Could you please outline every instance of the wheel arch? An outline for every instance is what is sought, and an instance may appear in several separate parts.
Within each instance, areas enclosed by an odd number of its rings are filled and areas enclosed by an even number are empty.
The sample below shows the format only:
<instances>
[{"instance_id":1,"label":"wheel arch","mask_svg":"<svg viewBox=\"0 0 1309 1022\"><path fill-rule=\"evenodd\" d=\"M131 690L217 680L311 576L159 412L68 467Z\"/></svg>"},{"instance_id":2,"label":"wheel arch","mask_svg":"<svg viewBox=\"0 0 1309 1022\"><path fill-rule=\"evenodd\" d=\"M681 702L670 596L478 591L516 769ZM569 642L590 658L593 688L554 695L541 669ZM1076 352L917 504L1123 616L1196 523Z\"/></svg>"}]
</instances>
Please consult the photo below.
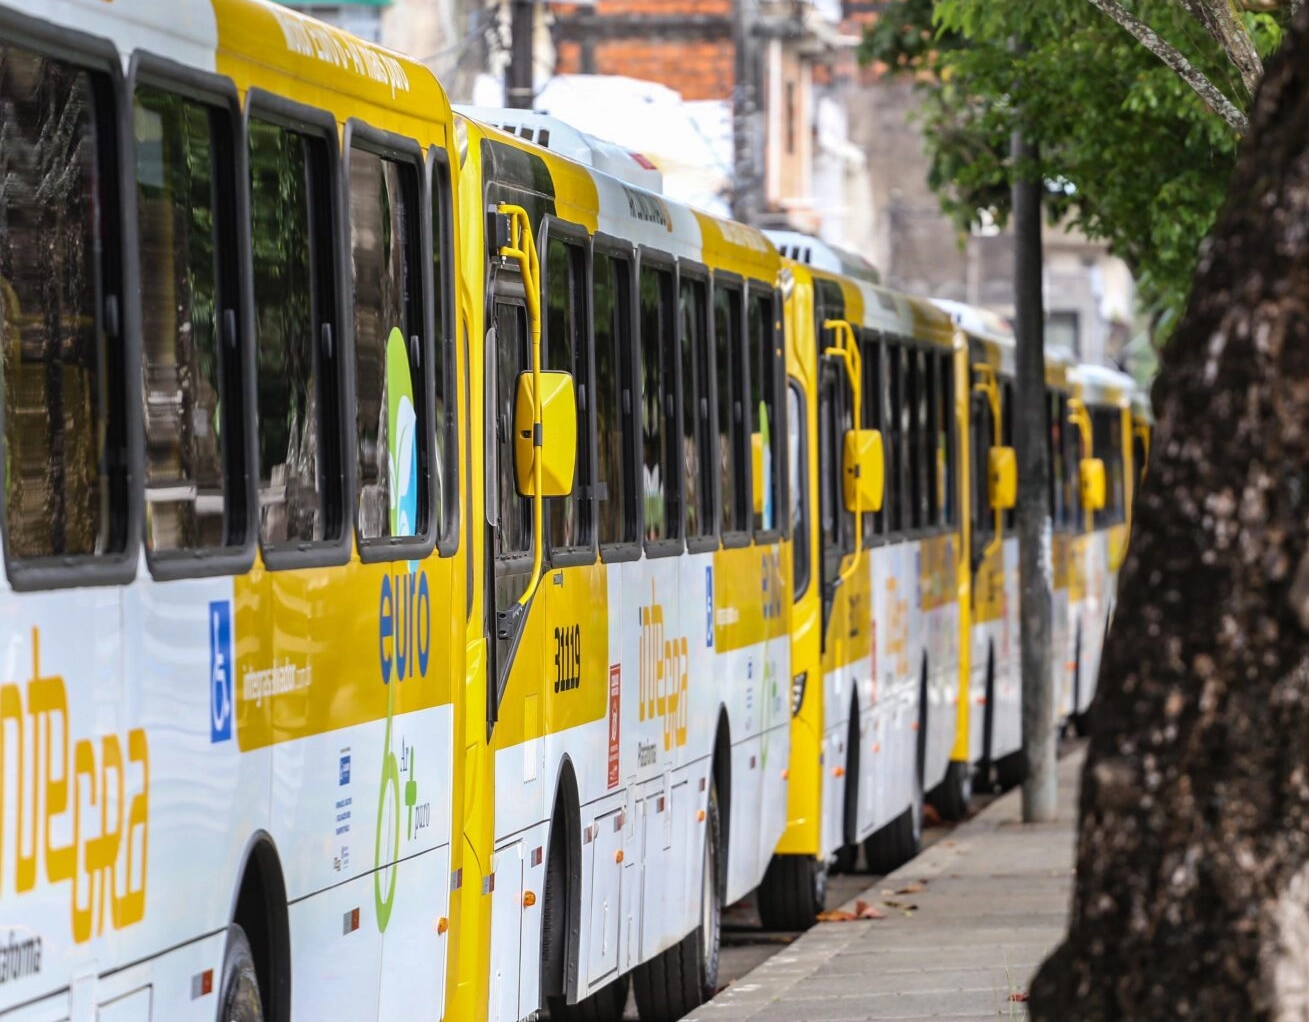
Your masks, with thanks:
<instances>
[{"instance_id":1,"label":"wheel arch","mask_svg":"<svg viewBox=\"0 0 1309 1022\"><path fill-rule=\"evenodd\" d=\"M571 1004L577 1000L580 952L581 900L582 893L581 856L580 799L575 769L570 757L565 754L560 763L556 779L547 848L552 861L557 854L564 855L566 892L563 947L547 949L547 937L543 912L541 942L543 965L541 980L541 1001L550 996L564 997ZM548 953L555 961L543 962Z\"/></svg>"},{"instance_id":2,"label":"wheel arch","mask_svg":"<svg viewBox=\"0 0 1309 1022\"><path fill-rule=\"evenodd\" d=\"M711 778L716 787L719 809L720 869L722 889L726 890L727 864L731 846L732 794L731 743L729 722L726 708L720 705L713 749L711 768Z\"/></svg>"},{"instance_id":3,"label":"wheel arch","mask_svg":"<svg viewBox=\"0 0 1309 1022\"><path fill-rule=\"evenodd\" d=\"M229 919L243 929L250 944L267 1022L290 1022L292 986L288 902L284 875L275 843L268 832L260 830L251 836L243 853L239 882L234 891Z\"/></svg>"}]
</instances>

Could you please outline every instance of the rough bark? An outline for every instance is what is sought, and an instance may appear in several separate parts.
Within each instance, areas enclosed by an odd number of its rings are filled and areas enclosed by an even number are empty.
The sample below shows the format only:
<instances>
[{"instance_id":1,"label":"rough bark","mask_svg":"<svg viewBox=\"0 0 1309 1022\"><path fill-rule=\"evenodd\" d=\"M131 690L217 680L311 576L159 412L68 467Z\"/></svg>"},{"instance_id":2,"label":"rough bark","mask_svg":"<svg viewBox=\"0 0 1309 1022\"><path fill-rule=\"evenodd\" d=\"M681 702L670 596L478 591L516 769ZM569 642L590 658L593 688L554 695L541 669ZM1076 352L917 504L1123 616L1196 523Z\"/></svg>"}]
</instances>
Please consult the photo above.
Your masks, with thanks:
<instances>
[{"instance_id":1,"label":"rough bark","mask_svg":"<svg viewBox=\"0 0 1309 1022\"><path fill-rule=\"evenodd\" d=\"M1088 0L1123 28L1181 78L1212 109L1221 116L1238 132L1243 133L1247 125L1247 118L1216 85L1181 53L1129 10L1118 0Z\"/></svg>"},{"instance_id":2,"label":"rough bark","mask_svg":"<svg viewBox=\"0 0 1309 1022\"><path fill-rule=\"evenodd\" d=\"M1284 1021L1309 1019L1309 128L1309 10L1301 8L1283 50L1266 71L1224 211L1202 257L1189 309L1165 353L1153 396L1159 418L1149 472L1137 502L1131 550L1121 578L1117 611L1102 667L1081 794L1076 883L1069 936L1041 969L1031 989L1032 1018L1038 1022L1182 1019Z\"/></svg>"},{"instance_id":3,"label":"rough bark","mask_svg":"<svg viewBox=\"0 0 1309 1022\"><path fill-rule=\"evenodd\" d=\"M1263 72L1262 62L1251 38L1233 6L1233 0L1179 0L1185 10L1201 24L1209 35L1218 42L1239 74L1247 95L1254 96Z\"/></svg>"}]
</instances>

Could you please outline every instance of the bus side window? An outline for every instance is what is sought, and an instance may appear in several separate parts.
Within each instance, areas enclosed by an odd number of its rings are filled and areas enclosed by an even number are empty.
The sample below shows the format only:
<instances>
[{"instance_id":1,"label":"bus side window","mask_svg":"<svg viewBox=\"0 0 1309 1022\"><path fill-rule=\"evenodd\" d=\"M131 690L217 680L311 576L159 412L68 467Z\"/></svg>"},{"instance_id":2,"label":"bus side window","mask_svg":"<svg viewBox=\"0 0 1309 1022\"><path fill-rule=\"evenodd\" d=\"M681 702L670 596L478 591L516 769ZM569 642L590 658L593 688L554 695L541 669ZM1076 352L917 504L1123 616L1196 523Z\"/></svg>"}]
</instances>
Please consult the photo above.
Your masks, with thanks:
<instances>
[{"instance_id":1,"label":"bus side window","mask_svg":"<svg viewBox=\"0 0 1309 1022\"><path fill-rule=\"evenodd\" d=\"M808 436L806 412L803 392L799 381L791 380L787 388L787 402L789 494L791 522L793 587L796 600L808 589L810 575L810 521L808 479Z\"/></svg>"},{"instance_id":2,"label":"bus side window","mask_svg":"<svg viewBox=\"0 0 1309 1022\"><path fill-rule=\"evenodd\" d=\"M495 417L495 466L499 504L494 554L497 561L509 561L531 553L533 543L531 500L518 494L515 471L513 432L514 410L519 373L530 365L528 311L521 302L497 300L494 307L496 357L495 374L495 406L486 412ZM497 584L497 605L503 610L520 593L501 593Z\"/></svg>"},{"instance_id":3,"label":"bus side window","mask_svg":"<svg viewBox=\"0 0 1309 1022\"><path fill-rule=\"evenodd\" d=\"M906 353L899 344L892 343L887 347L890 393L887 414L889 429L886 446L890 454L887 476L889 483L887 497L890 507L889 532L898 533L909 527L909 511L913 497L908 475L907 459L909 408L905 371Z\"/></svg>"},{"instance_id":4,"label":"bus side window","mask_svg":"<svg viewBox=\"0 0 1309 1022\"><path fill-rule=\"evenodd\" d=\"M0 190L0 352L4 384L6 549L10 562L44 558L93 558L126 553L130 545L126 383L121 328L120 232L112 84L105 76L0 40L0 105L4 110L5 185Z\"/></svg>"},{"instance_id":5,"label":"bus side window","mask_svg":"<svg viewBox=\"0 0 1309 1022\"><path fill-rule=\"evenodd\" d=\"M1014 442L1013 426L1014 414L1014 387L1011 381L1001 381L1000 387L1001 393L1001 442L1002 446L1012 447ZM1012 536L1016 520L1016 508L1010 508L1002 511L1002 523L1004 531Z\"/></svg>"},{"instance_id":6,"label":"bus side window","mask_svg":"<svg viewBox=\"0 0 1309 1022\"><path fill-rule=\"evenodd\" d=\"M430 464L434 430L426 385L424 351L430 350L423 306L419 172L415 162L385 157L368 149L352 146L348 155L349 213L353 294L356 421L356 526L361 546L385 542L385 550L394 550L393 541L409 537L423 539L431 534Z\"/></svg>"},{"instance_id":7,"label":"bus side window","mask_svg":"<svg viewBox=\"0 0 1309 1022\"><path fill-rule=\"evenodd\" d=\"M938 359L939 421L937 439L938 476L941 480L940 503L940 524L949 529L957 523L956 506L957 480L953 370L952 356L943 353Z\"/></svg>"},{"instance_id":8,"label":"bus side window","mask_svg":"<svg viewBox=\"0 0 1309 1022\"><path fill-rule=\"evenodd\" d=\"M680 476L676 460L678 423L675 380L676 334L673 295L673 276L671 270L658 265L641 265L640 270L640 324L639 343L641 376L642 478L644 537L647 543L681 539L681 521L679 497Z\"/></svg>"},{"instance_id":9,"label":"bus side window","mask_svg":"<svg viewBox=\"0 0 1309 1022\"><path fill-rule=\"evenodd\" d=\"M752 286L749 293L748 315L749 343L749 410L750 434L761 436L764 498L762 511L752 517L755 534L774 531L778 528L782 489L781 456L782 424L780 420L778 396L778 363L774 330L774 311L772 290L762 291Z\"/></svg>"},{"instance_id":10,"label":"bus side window","mask_svg":"<svg viewBox=\"0 0 1309 1022\"><path fill-rule=\"evenodd\" d=\"M885 369L883 362L884 347L877 334L862 332L860 339L862 374L862 428L885 431L886 412L884 387ZM881 511L864 513L863 529L865 545L871 544L877 536L886 532L889 502L896 499L897 490L889 480Z\"/></svg>"},{"instance_id":11,"label":"bus side window","mask_svg":"<svg viewBox=\"0 0 1309 1022\"><path fill-rule=\"evenodd\" d=\"M332 156L326 139L251 116L248 128L256 346L256 368L261 540L266 549L283 547L293 558L305 544L338 541L346 524L341 437L340 345L332 220Z\"/></svg>"},{"instance_id":12,"label":"bus side window","mask_svg":"<svg viewBox=\"0 0 1309 1022\"><path fill-rule=\"evenodd\" d=\"M627 259L597 250L593 257L593 296L597 447L596 488L601 548L637 543L638 537L634 448L636 440L636 428L631 349L631 263Z\"/></svg>"},{"instance_id":13,"label":"bus side window","mask_svg":"<svg viewBox=\"0 0 1309 1022\"><path fill-rule=\"evenodd\" d=\"M748 528L749 494L747 489L746 458L748 454L744 434L743 359L744 341L742 329L743 299L740 287L715 281L713 293L714 311L714 332L720 501L720 527L723 535L745 533Z\"/></svg>"},{"instance_id":14,"label":"bus side window","mask_svg":"<svg viewBox=\"0 0 1309 1022\"><path fill-rule=\"evenodd\" d=\"M683 475L686 517L686 533L689 538L712 536L716 525L712 504L714 463L712 455L712 436L709 350L707 336L707 287L705 281L683 276L679 282L680 359L679 364L682 415Z\"/></svg>"},{"instance_id":15,"label":"bus side window","mask_svg":"<svg viewBox=\"0 0 1309 1022\"><path fill-rule=\"evenodd\" d=\"M435 534L445 553L453 553L458 546L459 472L459 441L457 423L456 319L454 306L452 200L449 170L442 151L434 149L430 162L433 274L435 300L435 403L432 418L436 432L433 469L435 492L433 511L435 518Z\"/></svg>"},{"instance_id":16,"label":"bus side window","mask_svg":"<svg viewBox=\"0 0 1309 1022\"><path fill-rule=\"evenodd\" d=\"M1062 518L1063 468L1060 457L1062 428L1060 395L1052 390L1046 390L1046 438L1048 475L1047 480L1047 512L1052 526L1057 528Z\"/></svg>"},{"instance_id":17,"label":"bus side window","mask_svg":"<svg viewBox=\"0 0 1309 1022\"><path fill-rule=\"evenodd\" d=\"M992 445L993 433L991 410L985 395L974 392L971 401L972 457L971 486L971 515L973 526L972 555L975 563L980 559L986 546L995 534L995 515L991 507L988 492L988 472L989 452Z\"/></svg>"},{"instance_id":18,"label":"bus side window","mask_svg":"<svg viewBox=\"0 0 1309 1022\"><path fill-rule=\"evenodd\" d=\"M189 551L243 546L250 534L245 471L246 406L244 400L238 257L233 113L229 108L189 99L154 85L140 84L135 91L133 124L136 144L136 181L141 279L146 512L145 533L148 553L157 556L186 550L190 573L196 568Z\"/></svg>"},{"instance_id":19,"label":"bus side window","mask_svg":"<svg viewBox=\"0 0 1309 1022\"><path fill-rule=\"evenodd\" d=\"M590 551L593 539L591 487L590 366L587 345L585 286L586 253L581 245L560 236L550 236L547 241L543 285L544 347L543 368L568 372L573 374L577 406L577 449L573 490L569 496L546 500L549 544L552 551Z\"/></svg>"}]
</instances>

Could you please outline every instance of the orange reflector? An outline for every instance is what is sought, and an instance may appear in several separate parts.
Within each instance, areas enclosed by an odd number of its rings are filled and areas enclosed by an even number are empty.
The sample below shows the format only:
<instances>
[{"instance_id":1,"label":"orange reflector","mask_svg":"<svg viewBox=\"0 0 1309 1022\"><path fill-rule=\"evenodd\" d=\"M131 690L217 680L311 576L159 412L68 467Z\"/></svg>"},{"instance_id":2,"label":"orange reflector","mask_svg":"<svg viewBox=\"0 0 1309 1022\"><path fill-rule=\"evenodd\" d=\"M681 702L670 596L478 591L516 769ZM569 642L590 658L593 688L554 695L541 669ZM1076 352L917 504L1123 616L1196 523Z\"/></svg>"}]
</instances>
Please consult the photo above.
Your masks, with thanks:
<instances>
[{"instance_id":1,"label":"orange reflector","mask_svg":"<svg viewBox=\"0 0 1309 1022\"><path fill-rule=\"evenodd\" d=\"M359 927L359 919L360 913L358 907L345 913L343 917L343 935L356 931Z\"/></svg>"},{"instance_id":2,"label":"orange reflector","mask_svg":"<svg viewBox=\"0 0 1309 1022\"><path fill-rule=\"evenodd\" d=\"M447 917L440 917L437 922L436 931L439 935L445 934L449 928L449 922Z\"/></svg>"},{"instance_id":3,"label":"orange reflector","mask_svg":"<svg viewBox=\"0 0 1309 1022\"><path fill-rule=\"evenodd\" d=\"M987 701L986 697L984 695L978 697L976 701L978 705L985 705Z\"/></svg>"},{"instance_id":4,"label":"orange reflector","mask_svg":"<svg viewBox=\"0 0 1309 1022\"><path fill-rule=\"evenodd\" d=\"M522 904L526 908L533 907L536 903L536 894L532 891L529 890L524 892Z\"/></svg>"},{"instance_id":5,"label":"orange reflector","mask_svg":"<svg viewBox=\"0 0 1309 1022\"><path fill-rule=\"evenodd\" d=\"M213 970L209 969L192 977L191 986L191 1000L213 993Z\"/></svg>"},{"instance_id":6,"label":"orange reflector","mask_svg":"<svg viewBox=\"0 0 1309 1022\"><path fill-rule=\"evenodd\" d=\"M874 743L872 749L873 753L880 753L880 743Z\"/></svg>"},{"instance_id":7,"label":"orange reflector","mask_svg":"<svg viewBox=\"0 0 1309 1022\"><path fill-rule=\"evenodd\" d=\"M912 730L916 732L920 729L920 725L918 721L913 721L910 726Z\"/></svg>"},{"instance_id":8,"label":"orange reflector","mask_svg":"<svg viewBox=\"0 0 1309 1022\"><path fill-rule=\"evenodd\" d=\"M781 776L783 780L789 779L789 770L784 768L781 772Z\"/></svg>"},{"instance_id":9,"label":"orange reflector","mask_svg":"<svg viewBox=\"0 0 1309 1022\"><path fill-rule=\"evenodd\" d=\"M706 818L706 812L702 809L697 812L697 822L704 822Z\"/></svg>"},{"instance_id":10,"label":"orange reflector","mask_svg":"<svg viewBox=\"0 0 1309 1022\"><path fill-rule=\"evenodd\" d=\"M615 852L615 861L620 864L624 858L624 852L620 849Z\"/></svg>"},{"instance_id":11,"label":"orange reflector","mask_svg":"<svg viewBox=\"0 0 1309 1022\"><path fill-rule=\"evenodd\" d=\"M844 777L846 772L844 767L838 766L834 768L833 773L834 776L839 778Z\"/></svg>"}]
</instances>

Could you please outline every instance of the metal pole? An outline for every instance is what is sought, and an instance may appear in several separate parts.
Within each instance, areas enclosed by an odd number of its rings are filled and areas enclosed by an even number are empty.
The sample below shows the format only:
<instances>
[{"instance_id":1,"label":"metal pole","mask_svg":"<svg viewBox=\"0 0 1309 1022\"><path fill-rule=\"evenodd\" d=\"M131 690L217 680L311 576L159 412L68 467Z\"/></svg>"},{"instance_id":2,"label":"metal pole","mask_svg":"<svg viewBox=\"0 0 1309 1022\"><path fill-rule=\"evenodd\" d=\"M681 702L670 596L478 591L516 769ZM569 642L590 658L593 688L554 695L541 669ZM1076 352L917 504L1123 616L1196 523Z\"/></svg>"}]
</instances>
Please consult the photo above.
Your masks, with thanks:
<instances>
[{"instance_id":1,"label":"metal pole","mask_svg":"<svg viewBox=\"0 0 1309 1022\"><path fill-rule=\"evenodd\" d=\"M731 207L733 218L744 223L752 223L757 207L758 164L756 138L759 89L755 33L757 0L733 0L732 37L734 48L733 124L734 176Z\"/></svg>"},{"instance_id":2,"label":"metal pole","mask_svg":"<svg viewBox=\"0 0 1309 1022\"><path fill-rule=\"evenodd\" d=\"M534 23L535 17L534 0L511 0L511 31L510 62L506 72L505 102L508 108L532 109L534 100L533 75L534 35Z\"/></svg>"},{"instance_id":3,"label":"metal pole","mask_svg":"<svg viewBox=\"0 0 1309 1022\"><path fill-rule=\"evenodd\" d=\"M1011 137L1015 178L1013 186L1014 263L1017 384L1013 423L1018 467L1017 522L1020 566L1020 627L1022 683L1022 737L1027 769L1023 787L1023 821L1040 822L1054 820L1057 796L1056 773L1057 748L1051 663L1052 576L1051 523L1048 502L1048 440L1050 429L1044 373L1041 221L1042 213L1042 184L1037 167L1039 148L1020 128Z\"/></svg>"}]
</instances>

